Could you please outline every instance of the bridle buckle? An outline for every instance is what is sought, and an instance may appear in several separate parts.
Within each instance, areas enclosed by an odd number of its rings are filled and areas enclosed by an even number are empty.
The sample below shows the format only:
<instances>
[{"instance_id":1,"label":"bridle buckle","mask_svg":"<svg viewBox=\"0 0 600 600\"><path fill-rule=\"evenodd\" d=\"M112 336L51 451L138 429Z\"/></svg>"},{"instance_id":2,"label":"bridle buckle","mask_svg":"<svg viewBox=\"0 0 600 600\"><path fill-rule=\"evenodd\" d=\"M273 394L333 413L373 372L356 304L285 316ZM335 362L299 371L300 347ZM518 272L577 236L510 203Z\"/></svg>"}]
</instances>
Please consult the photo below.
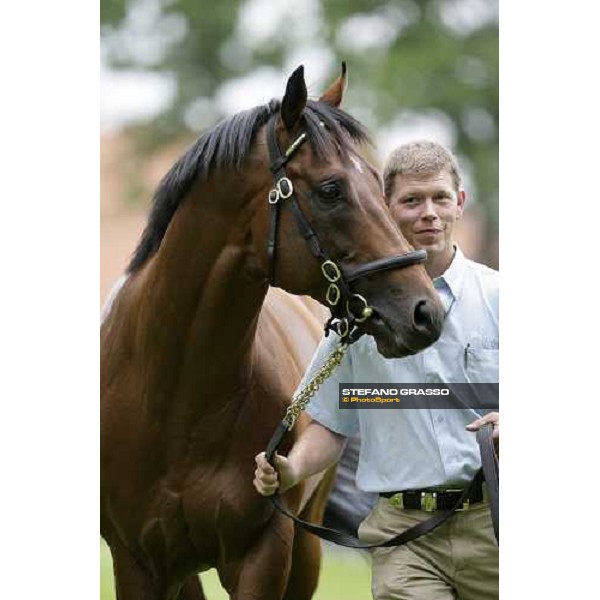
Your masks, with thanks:
<instances>
[{"instance_id":1,"label":"bridle buckle","mask_svg":"<svg viewBox=\"0 0 600 600\"><path fill-rule=\"evenodd\" d=\"M325 278L331 283L335 283L341 279L342 275L341 271L337 264L330 259L324 261L321 265L321 270Z\"/></svg>"},{"instance_id":2,"label":"bridle buckle","mask_svg":"<svg viewBox=\"0 0 600 600\"><path fill-rule=\"evenodd\" d=\"M288 198L292 195L294 190L293 185L291 181L288 177L283 177L277 182L276 186L280 199L284 199Z\"/></svg>"},{"instance_id":3,"label":"bridle buckle","mask_svg":"<svg viewBox=\"0 0 600 600\"><path fill-rule=\"evenodd\" d=\"M275 204L281 199L286 199L292 196L294 190L293 185L291 181L288 177L281 177L277 182L275 188L271 189L268 196L268 200L269 204Z\"/></svg>"},{"instance_id":4,"label":"bridle buckle","mask_svg":"<svg viewBox=\"0 0 600 600\"><path fill-rule=\"evenodd\" d=\"M341 318L343 319L340 319L337 325L337 331L338 335L342 338L344 338L348 335L349 331L349 323L347 319L345 318Z\"/></svg>"},{"instance_id":5,"label":"bridle buckle","mask_svg":"<svg viewBox=\"0 0 600 600\"><path fill-rule=\"evenodd\" d=\"M330 306L335 306L339 301L341 296L341 292L338 286L334 283L330 283L327 290L326 295L326 300Z\"/></svg>"},{"instance_id":6,"label":"bridle buckle","mask_svg":"<svg viewBox=\"0 0 600 600\"><path fill-rule=\"evenodd\" d=\"M277 203L279 200L279 194L278 190L274 188L275 189L271 189L268 195L268 200L269 204L273 205Z\"/></svg>"}]
</instances>

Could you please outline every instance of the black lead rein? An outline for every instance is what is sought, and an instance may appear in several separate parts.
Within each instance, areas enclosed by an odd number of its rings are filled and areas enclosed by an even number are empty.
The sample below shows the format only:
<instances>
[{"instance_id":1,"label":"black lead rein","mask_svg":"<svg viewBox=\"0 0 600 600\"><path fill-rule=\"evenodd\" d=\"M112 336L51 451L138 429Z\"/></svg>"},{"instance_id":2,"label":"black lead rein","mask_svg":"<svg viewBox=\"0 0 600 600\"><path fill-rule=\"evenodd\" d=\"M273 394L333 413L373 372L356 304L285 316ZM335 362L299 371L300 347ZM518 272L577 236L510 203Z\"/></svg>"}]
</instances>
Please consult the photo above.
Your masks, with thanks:
<instances>
[{"instance_id":1,"label":"black lead rein","mask_svg":"<svg viewBox=\"0 0 600 600\"><path fill-rule=\"evenodd\" d=\"M275 507L302 528L319 537L342 546L358 549L367 549L383 547L401 546L432 531L441 525L463 506L472 492L485 480L488 487L491 514L495 537L499 543L499 473L497 457L495 453L492 436L493 426L488 424L481 428L477 433L477 441L479 445L483 466L477 471L452 508L439 512L429 519L420 522L396 536L382 543L376 544L363 544L358 537L339 531L302 520L290 513L284 505L278 492L269 497ZM266 451L266 459L275 469L273 459L277 448L283 437L280 424L269 444ZM283 435L288 429L283 426ZM279 436L279 444L275 441Z\"/></svg>"}]
</instances>

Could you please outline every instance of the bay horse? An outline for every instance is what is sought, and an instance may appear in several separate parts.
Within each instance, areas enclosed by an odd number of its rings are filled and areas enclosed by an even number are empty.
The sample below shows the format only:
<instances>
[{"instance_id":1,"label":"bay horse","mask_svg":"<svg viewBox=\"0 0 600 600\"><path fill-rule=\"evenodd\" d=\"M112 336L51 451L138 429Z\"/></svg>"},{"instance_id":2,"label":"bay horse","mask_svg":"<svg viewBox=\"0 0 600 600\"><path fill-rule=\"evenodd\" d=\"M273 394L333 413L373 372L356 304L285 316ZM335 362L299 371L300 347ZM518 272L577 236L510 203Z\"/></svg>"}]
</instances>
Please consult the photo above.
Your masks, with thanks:
<instances>
[{"instance_id":1,"label":"bay horse","mask_svg":"<svg viewBox=\"0 0 600 600\"><path fill-rule=\"evenodd\" d=\"M300 66L289 79L283 99L235 115L202 135L168 172L155 193L149 220L127 270L126 277L101 325L101 532L112 553L118 600L197 600L204 597L196 574L213 566L232 600L308 600L316 588L320 558L319 540L297 529L253 489L254 456L264 449L304 371L319 337L315 320L301 302L279 290L268 294L269 283L293 294L310 296L323 304L328 284L285 203L281 210L273 279L268 257L269 201L273 185L267 146L267 127L273 119L277 143L286 148L303 133L307 139L286 166L302 209L331 258L348 267L411 250L385 207L379 175L359 153L359 144L369 140L362 124L339 108L345 85L345 70L319 100L308 100L303 70ZM356 291L367 298L375 314L361 325L386 356L405 356L433 343L440 334L443 310L423 266L416 264L405 269L377 272L356 282ZM327 489L325 480L315 485L299 485L282 496L291 510L316 520L322 517ZM287 441L288 449L309 418L302 417Z\"/></svg>"}]
</instances>

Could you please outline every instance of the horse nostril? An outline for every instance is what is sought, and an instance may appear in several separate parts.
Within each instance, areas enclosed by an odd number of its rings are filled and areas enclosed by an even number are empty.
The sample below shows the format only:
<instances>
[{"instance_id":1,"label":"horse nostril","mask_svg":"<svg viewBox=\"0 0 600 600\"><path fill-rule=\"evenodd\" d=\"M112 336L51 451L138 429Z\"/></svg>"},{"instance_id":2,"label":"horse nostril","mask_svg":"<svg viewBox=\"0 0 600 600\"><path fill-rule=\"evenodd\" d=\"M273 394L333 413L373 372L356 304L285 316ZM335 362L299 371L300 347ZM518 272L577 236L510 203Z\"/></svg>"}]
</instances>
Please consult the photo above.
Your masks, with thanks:
<instances>
[{"instance_id":1,"label":"horse nostril","mask_svg":"<svg viewBox=\"0 0 600 600\"><path fill-rule=\"evenodd\" d=\"M433 325L434 317L431 307L427 300L419 300L415 306L413 318L414 324L417 329L424 329L429 331Z\"/></svg>"}]
</instances>

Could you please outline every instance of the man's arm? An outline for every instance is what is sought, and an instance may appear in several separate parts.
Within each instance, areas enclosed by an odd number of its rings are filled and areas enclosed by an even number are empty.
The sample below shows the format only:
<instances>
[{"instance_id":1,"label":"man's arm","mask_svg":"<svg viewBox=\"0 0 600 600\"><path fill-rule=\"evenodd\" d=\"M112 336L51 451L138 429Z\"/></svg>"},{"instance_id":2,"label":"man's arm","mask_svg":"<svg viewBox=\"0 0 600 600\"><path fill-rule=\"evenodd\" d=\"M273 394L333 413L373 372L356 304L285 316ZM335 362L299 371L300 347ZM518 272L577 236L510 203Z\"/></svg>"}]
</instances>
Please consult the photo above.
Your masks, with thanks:
<instances>
[{"instance_id":1,"label":"man's arm","mask_svg":"<svg viewBox=\"0 0 600 600\"><path fill-rule=\"evenodd\" d=\"M280 486L282 493L307 478L324 470L339 460L346 441L345 437L330 430L316 421L312 421L302 433L292 448L287 458L276 454L274 460L277 471L267 462L264 451L255 457L257 467L253 483L258 492L265 496L272 495Z\"/></svg>"}]
</instances>

